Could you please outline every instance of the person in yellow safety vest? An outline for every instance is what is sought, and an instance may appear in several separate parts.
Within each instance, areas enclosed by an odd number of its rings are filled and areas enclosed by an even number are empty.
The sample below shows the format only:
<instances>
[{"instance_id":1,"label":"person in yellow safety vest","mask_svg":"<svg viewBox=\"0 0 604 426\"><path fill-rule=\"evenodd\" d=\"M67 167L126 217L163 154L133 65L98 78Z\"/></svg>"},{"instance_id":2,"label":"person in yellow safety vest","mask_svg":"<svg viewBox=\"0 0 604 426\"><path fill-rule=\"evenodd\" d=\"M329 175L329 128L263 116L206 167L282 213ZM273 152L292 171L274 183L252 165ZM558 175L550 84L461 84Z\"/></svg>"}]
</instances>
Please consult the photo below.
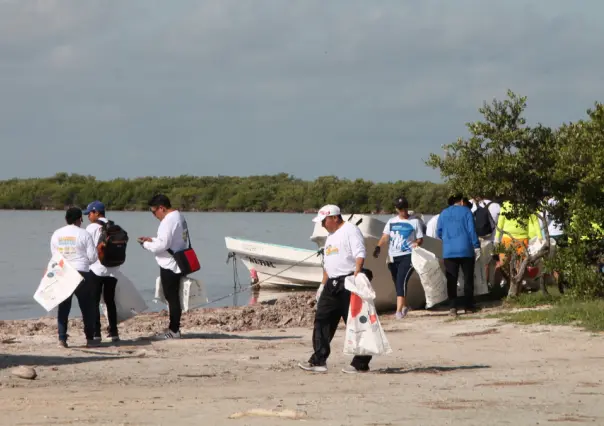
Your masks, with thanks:
<instances>
[{"instance_id":1,"label":"person in yellow safety vest","mask_svg":"<svg viewBox=\"0 0 604 426\"><path fill-rule=\"evenodd\" d=\"M512 245L516 248L517 255L521 256L528 247L529 240L534 237L543 238L539 221L536 215L531 215L526 226L515 220L506 218L504 214L512 210L512 205L508 200L502 204L500 214L498 218L497 229L495 236L495 244L502 243L506 249ZM501 268L507 256L503 253L499 255L499 261L497 262L496 269ZM516 262L516 268L519 268L521 261L520 257Z\"/></svg>"},{"instance_id":2,"label":"person in yellow safety vest","mask_svg":"<svg viewBox=\"0 0 604 426\"><path fill-rule=\"evenodd\" d=\"M528 227L515 220L506 218L504 213L511 211L512 207L511 203L507 201L502 204L500 215L498 218L497 229L495 237L495 242L501 242L507 249L513 242L516 247L518 254L522 254L528 245L528 241L532 238L536 237L542 239L543 236L539 222L536 215L531 215L528 221Z\"/></svg>"}]
</instances>

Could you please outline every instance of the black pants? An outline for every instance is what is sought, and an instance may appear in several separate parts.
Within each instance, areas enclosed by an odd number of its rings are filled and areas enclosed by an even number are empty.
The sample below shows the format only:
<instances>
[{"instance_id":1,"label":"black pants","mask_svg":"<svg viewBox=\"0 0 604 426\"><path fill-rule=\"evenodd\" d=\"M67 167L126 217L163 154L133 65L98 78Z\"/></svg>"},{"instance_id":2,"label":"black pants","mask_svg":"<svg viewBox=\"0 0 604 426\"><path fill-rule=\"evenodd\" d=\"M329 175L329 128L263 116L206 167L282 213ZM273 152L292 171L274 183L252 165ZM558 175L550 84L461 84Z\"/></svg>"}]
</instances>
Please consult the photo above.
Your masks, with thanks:
<instances>
[{"instance_id":1,"label":"black pants","mask_svg":"<svg viewBox=\"0 0 604 426\"><path fill-rule=\"evenodd\" d=\"M314 352L308 362L313 365L324 366L330 354L330 343L334 336L341 318L346 323L348 315L351 293L344 288L344 279L340 279L338 285L334 287L331 280L326 284L318 302L315 317L313 335L313 346ZM372 356L355 356L350 364L358 370L368 370Z\"/></svg>"},{"instance_id":2,"label":"black pants","mask_svg":"<svg viewBox=\"0 0 604 426\"><path fill-rule=\"evenodd\" d=\"M458 308L460 300L457 296L457 285L460 266L464 276L464 308L470 308L474 307L474 277L475 257L469 258L445 258L444 263L446 272L447 286L447 291L450 307L451 308Z\"/></svg>"},{"instance_id":3,"label":"black pants","mask_svg":"<svg viewBox=\"0 0 604 426\"><path fill-rule=\"evenodd\" d=\"M94 292L94 282L90 272L78 272L84 277L84 281L81 282L72 295L59 304L57 318L59 340L67 342L68 320L71 309L73 294L77 297L79 306L82 314L82 318L84 325L84 332L87 340L93 340L94 328L94 303L95 299Z\"/></svg>"},{"instance_id":4,"label":"black pants","mask_svg":"<svg viewBox=\"0 0 604 426\"><path fill-rule=\"evenodd\" d=\"M393 258L393 262L388 264L389 269L395 286L397 297L405 297L406 295L408 281L410 277L413 270L411 259L411 255L401 255Z\"/></svg>"},{"instance_id":5,"label":"black pants","mask_svg":"<svg viewBox=\"0 0 604 426\"><path fill-rule=\"evenodd\" d=\"M165 298L168 303L170 320L169 324L169 328L172 332L176 333L180 331L180 324L182 309L180 301L180 281L182 277L182 274L178 274L168 269L160 268L160 278L163 292Z\"/></svg>"},{"instance_id":6,"label":"black pants","mask_svg":"<svg viewBox=\"0 0 604 426\"><path fill-rule=\"evenodd\" d=\"M108 331L111 336L118 336L117 319L117 314L115 300L115 295L117 283L117 279L110 276L97 276L96 274L92 273L93 278L95 282L95 324L94 337L101 337L100 307L99 306L102 298L107 309L107 313L109 325Z\"/></svg>"}]
</instances>

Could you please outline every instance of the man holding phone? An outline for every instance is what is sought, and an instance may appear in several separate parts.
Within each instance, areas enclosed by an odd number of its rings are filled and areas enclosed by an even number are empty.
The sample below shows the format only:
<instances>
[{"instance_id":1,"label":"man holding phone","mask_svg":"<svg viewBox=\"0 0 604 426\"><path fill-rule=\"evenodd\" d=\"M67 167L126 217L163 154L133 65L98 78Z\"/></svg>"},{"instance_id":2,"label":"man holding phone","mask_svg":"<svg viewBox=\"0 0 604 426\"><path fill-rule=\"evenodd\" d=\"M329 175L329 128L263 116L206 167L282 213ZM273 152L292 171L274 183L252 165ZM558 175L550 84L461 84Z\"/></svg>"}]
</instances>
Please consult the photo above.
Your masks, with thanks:
<instances>
[{"instance_id":1,"label":"man holding phone","mask_svg":"<svg viewBox=\"0 0 604 426\"><path fill-rule=\"evenodd\" d=\"M182 312L180 300L180 287L183 274L169 250L175 253L183 250L187 247L188 233L183 215L176 209L172 208L169 198L161 193L153 197L148 203L152 214L160 221L156 237L139 237L137 240L143 248L153 253L160 270L160 277L163 293L168 303L170 320L168 329L158 335L157 338L166 339L181 338L180 323Z\"/></svg>"}]
</instances>

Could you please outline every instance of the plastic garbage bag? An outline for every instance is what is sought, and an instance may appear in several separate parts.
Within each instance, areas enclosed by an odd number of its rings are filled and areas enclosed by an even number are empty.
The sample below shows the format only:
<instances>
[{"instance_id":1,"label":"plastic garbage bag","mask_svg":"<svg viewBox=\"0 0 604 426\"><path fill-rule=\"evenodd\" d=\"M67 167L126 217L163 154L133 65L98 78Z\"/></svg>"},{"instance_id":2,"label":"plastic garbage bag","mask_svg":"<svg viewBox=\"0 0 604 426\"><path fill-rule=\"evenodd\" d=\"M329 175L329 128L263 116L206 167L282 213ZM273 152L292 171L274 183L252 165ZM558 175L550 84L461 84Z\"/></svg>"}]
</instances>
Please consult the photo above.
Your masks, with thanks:
<instances>
[{"instance_id":1,"label":"plastic garbage bag","mask_svg":"<svg viewBox=\"0 0 604 426\"><path fill-rule=\"evenodd\" d=\"M73 294L76 289L83 280L83 277L63 257L59 252L52 256L47 266L40 283L33 297L35 301L41 305L48 313Z\"/></svg>"},{"instance_id":2,"label":"plastic garbage bag","mask_svg":"<svg viewBox=\"0 0 604 426\"><path fill-rule=\"evenodd\" d=\"M346 278L345 283L345 288L351 292L349 311L346 326L346 332L343 353L350 355L381 355L393 352L391 348L379 321L373 301L375 298L375 292L365 274L359 273L357 277L351 276Z\"/></svg>"},{"instance_id":3,"label":"plastic garbage bag","mask_svg":"<svg viewBox=\"0 0 604 426\"><path fill-rule=\"evenodd\" d=\"M533 256L533 255L537 254L540 249L545 245L545 240L534 237L529 240L527 251L528 250L529 255ZM545 257L553 257L557 249L557 245L556 240L550 237L550 251L548 256L547 253Z\"/></svg>"},{"instance_id":4,"label":"plastic garbage bag","mask_svg":"<svg viewBox=\"0 0 604 426\"><path fill-rule=\"evenodd\" d=\"M532 256L536 255L541 248L545 245L545 241L544 240L537 237L534 237L529 240L527 251L528 250L528 255Z\"/></svg>"},{"instance_id":5,"label":"plastic garbage bag","mask_svg":"<svg viewBox=\"0 0 604 426\"><path fill-rule=\"evenodd\" d=\"M179 292L181 305L183 312L186 312L209 302L208 300L204 283L200 280L188 277L182 277L180 283L180 290ZM160 277L157 277L156 282L155 294L154 301L163 303L167 305L168 304L163 293Z\"/></svg>"},{"instance_id":6,"label":"plastic garbage bag","mask_svg":"<svg viewBox=\"0 0 604 426\"><path fill-rule=\"evenodd\" d=\"M146 303L130 279L127 278L124 274L119 271L111 274L117 281L115 296L115 300L117 315L117 321L120 323L133 317L142 312L146 311L148 307ZM106 318L108 319L107 306L103 303L103 299L101 299L101 307Z\"/></svg>"},{"instance_id":7,"label":"plastic garbage bag","mask_svg":"<svg viewBox=\"0 0 604 426\"><path fill-rule=\"evenodd\" d=\"M487 240L483 240L481 243L481 255L475 263L474 272L474 295L477 296L487 294L489 293L488 283L486 273L486 266L490 263L494 249L494 245L493 241ZM464 296L464 287L465 279L460 267L457 289L457 296Z\"/></svg>"},{"instance_id":8,"label":"plastic garbage bag","mask_svg":"<svg viewBox=\"0 0 604 426\"><path fill-rule=\"evenodd\" d=\"M431 252L425 249L418 247L412 251L411 258L412 266L418 274L425 294L426 308L430 308L444 301L448 298L447 294L446 277L440 266L439 259Z\"/></svg>"}]
</instances>

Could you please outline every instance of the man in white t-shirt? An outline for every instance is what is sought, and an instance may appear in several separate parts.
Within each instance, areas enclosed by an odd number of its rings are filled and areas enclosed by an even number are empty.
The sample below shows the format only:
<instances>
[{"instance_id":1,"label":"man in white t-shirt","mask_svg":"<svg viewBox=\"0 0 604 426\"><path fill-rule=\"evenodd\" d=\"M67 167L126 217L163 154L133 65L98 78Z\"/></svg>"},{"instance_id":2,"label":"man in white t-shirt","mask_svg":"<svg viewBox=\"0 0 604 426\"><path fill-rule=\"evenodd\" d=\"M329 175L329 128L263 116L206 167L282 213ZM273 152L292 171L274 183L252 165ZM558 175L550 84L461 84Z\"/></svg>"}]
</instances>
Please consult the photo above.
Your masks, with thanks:
<instances>
[{"instance_id":1,"label":"man in white t-shirt","mask_svg":"<svg viewBox=\"0 0 604 426\"><path fill-rule=\"evenodd\" d=\"M408 309L405 298L406 294L407 284L413 269L411 262L411 255L412 249L420 245L423 241L424 233L421 225L418 219L410 218L408 211L409 206L406 198L402 196L395 200L395 207L398 214L394 217L389 219L385 226L382 236L374 250L373 257L378 258L381 250L381 246L389 241L389 259L388 266L396 289L397 297L397 307L395 315L395 319L402 319L408 314Z\"/></svg>"},{"instance_id":2,"label":"man in white t-shirt","mask_svg":"<svg viewBox=\"0 0 604 426\"><path fill-rule=\"evenodd\" d=\"M371 281L371 272L363 269L366 253L363 235L358 227L349 222L344 222L339 207L334 205L327 205L322 207L313 221L321 224L329 233L325 243L324 252L324 264L323 279L317 294L318 299L313 332L313 346L314 352L308 362L300 363L299 367L306 371L319 372L327 372L326 362L330 354L330 343L334 336L340 319L347 321L351 293L343 287L346 276L356 275L362 271L366 273ZM341 370L346 373L357 373L369 371L369 363L372 356L355 356L350 365Z\"/></svg>"},{"instance_id":3,"label":"man in white t-shirt","mask_svg":"<svg viewBox=\"0 0 604 426\"><path fill-rule=\"evenodd\" d=\"M91 277L90 265L96 262L98 258L97 251L90 234L80 227L82 223L82 212L79 208L71 207L66 212L65 218L67 225L60 228L52 234L50 245L52 256L59 252L67 262L82 275L84 279L78 286L72 295L59 304L57 317L58 327L59 347L68 348L67 341L68 320L71 309L73 294L77 297L84 325L84 331L88 347L95 347L101 344L93 339L95 318L94 313L94 283Z\"/></svg>"},{"instance_id":4,"label":"man in white t-shirt","mask_svg":"<svg viewBox=\"0 0 604 426\"><path fill-rule=\"evenodd\" d=\"M476 197L473 199L469 200L471 211L474 217L477 234L482 247L484 242L493 241L494 243L497 227L497 225L501 209L501 205L499 203L480 197ZM492 232L488 234L484 234L480 229L487 224L483 217L481 221L481 215L476 213L479 207L488 209L489 216L486 218L490 220L490 225L492 229ZM486 280L489 284L495 275L495 264L490 260L485 262L485 274Z\"/></svg>"},{"instance_id":5,"label":"man in white t-shirt","mask_svg":"<svg viewBox=\"0 0 604 426\"><path fill-rule=\"evenodd\" d=\"M106 307L109 325L108 330L108 338L113 342L120 341L117 324L117 312L115 300L115 295L117 283L117 279L111 275L119 270L119 266L109 267L102 264L100 259L90 267L95 284L95 295L96 299L95 312L96 319L95 326L94 339L98 341L102 341L101 332L100 312L99 305L102 298ZM83 212L88 218L91 223L87 226L86 231L90 233L97 250L103 250L98 245L103 243L101 240L103 228L102 224L107 224L108 220L105 216L105 205L101 202L97 200L90 203Z\"/></svg>"},{"instance_id":6,"label":"man in white t-shirt","mask_svg":"<svg viewBox=\"0 0 604 426\"><path fill-rule=\"evenodd\" d=\"M172 208L169 198L162 194L158 194L148 202L152 213L160 222L156 238L142 237L138 239L143 248L154 254L156 261L160 268L160 277L162 288L165 298L168 303L170 320L168 329L156 337L164 339L181 338L180 323L182 312L180 300L180 288L183 275L174 258L168 250L177 253L187 248L188 232L183 215L176 209Z\"/></svg>"}]
</instances>

